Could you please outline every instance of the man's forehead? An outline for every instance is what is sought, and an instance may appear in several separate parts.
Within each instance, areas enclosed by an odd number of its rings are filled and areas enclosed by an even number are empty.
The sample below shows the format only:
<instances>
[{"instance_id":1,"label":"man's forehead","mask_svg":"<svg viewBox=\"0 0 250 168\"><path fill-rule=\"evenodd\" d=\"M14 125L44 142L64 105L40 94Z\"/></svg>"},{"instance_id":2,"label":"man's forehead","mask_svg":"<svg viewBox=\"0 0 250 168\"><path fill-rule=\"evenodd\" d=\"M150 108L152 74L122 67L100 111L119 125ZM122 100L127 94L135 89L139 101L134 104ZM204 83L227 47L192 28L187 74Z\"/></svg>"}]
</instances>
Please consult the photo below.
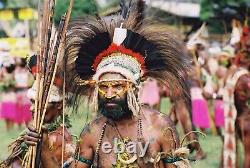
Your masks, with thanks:
<instances>
[{"instance_id":1,"label":"man's forehead","mask_svg":"<svg viewBox=\"0 0 250 168\"><path fill-rule=\"evenodd\" d=\"M124 76L119 73L111 72L110 73L106 73L100 76L100 80L115 80L118 79L116 80L122 79L126 79Z\"/></svg>"}]
</instances>

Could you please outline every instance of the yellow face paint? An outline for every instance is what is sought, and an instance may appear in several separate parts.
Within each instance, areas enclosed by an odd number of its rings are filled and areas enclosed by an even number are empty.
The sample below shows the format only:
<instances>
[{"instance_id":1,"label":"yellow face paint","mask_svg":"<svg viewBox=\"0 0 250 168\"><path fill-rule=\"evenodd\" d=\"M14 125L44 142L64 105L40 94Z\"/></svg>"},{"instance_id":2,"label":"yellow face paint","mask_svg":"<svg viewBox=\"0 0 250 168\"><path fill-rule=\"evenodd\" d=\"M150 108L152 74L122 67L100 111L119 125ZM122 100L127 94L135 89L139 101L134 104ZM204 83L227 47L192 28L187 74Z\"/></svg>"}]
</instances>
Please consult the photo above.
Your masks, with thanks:
<instances>
[{"instance_id":1,"label":"yellow face paint","mask_svg":"<svg viewBox=\"0 0 250 168\"><path fill-rule=\"evenodd\" d=\"M118 81L120 80L116 81L114 80L112 81L102 81L98 83L98 91L100 95L108 99L114 98L115 97L126 93L128 89L131 84L129 81L123 81L125 80ZM107 91L111 88L112 88L112 93L111 95L107 95Z\"/></svg>"}]
</instances>

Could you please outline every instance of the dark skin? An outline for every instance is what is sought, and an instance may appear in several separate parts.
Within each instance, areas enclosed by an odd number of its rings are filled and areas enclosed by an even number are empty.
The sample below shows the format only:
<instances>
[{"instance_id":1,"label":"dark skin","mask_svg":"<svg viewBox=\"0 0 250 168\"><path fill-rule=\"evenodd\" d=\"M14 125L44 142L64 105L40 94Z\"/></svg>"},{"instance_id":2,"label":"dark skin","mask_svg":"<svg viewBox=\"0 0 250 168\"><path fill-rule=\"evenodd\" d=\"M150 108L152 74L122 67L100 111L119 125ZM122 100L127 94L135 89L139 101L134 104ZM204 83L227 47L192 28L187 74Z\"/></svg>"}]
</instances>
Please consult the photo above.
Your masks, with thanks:
<instances>
[{"instance_id":1,"label":"dark skin","mask_svg":"<svg viewBox=\"0 0 250 168\"><path fill-rule=\"evenodd\" d=\"M54 120L61 114L62 110L62 102L58 102L56 103L48 103L48 105L46 113L44 120L45 125L53 121ZM40 139L41 135L40 136L37 132L36 134L36 129L31 125L29 125L25 136L24 137L25 142L29 145L36 145L37 143ZM32 113L36 109L34 108L35 104L33 100L32 102L32 105L30 109ZM47 134L47 131L46 126L43 126L43 133ZM46 138L47 136L43 137Z\"/></svg>"},{"instance_id":2,"label":"dark skin","mask_svg":"<svg viewBox=\"0 0 250 168\"><path fill-rule=\"evenodd\" d=\"M181 125L185 134L189 133L189 132L193 131L193 127L191 118L189 110L183 99L181 99L176 101L171 110L171 114L170 116L173 121L177 124L177 122L180 122ZM198 143L194 143L189 145L191 150L196 150L196 153L194 157L195 160L200 160L206 158L206 155L199 144ZM188 140L198 140L197 136L194 134L190 134L192 135L188 136Z\"/></svg>"},{"instance_id":3,"label":"dark skin","mask_svg":"<svg viewBox=\"0 0 250 168\"><path fill-rule=\"evenodd\" d=\"M24 136L24 141L27 145L32 146L36 145L39 141L43 141L42 142L41 157L42 161L41 162L43 166L44 167L48 167L45 165L48 165L48 158L54 162L59 165L58 160L60 157L56 157L58 156L54 154L61 150L61 148L58 148L53 151L53 152L49 150L49 139L48 132L46 126L43 126L42 128L42 132L43 136L42 135L37 133L35 128L31 125L29 125L25 135ZM44 119L45 125L51 122L59 116L62 112L62 102L57 102L59 103L48 103L47 111ZM13 162L10 166L14 168L20 168L22 163L22 161L18 158L13 161ZM32 105L30 109L33 113L35 109L34 106L34 101L32 100L31 99ZM65 136L70 139L69 136L70 136L68 132L66 130L65 132ZM42 140L41 139L41 137L43 137ZM56 133L57 129L55 132Z\"/></svg>"},{"instance_id":4,"label":"dark skin","mask_svg":"<svg viewBox=\"0 0 250 168\"><path fill-rule=\"evenodd\" d=\"M63 105L61 100L60 102L49 102L47 106L46 114L44 120L44 122L45 124L50 123L56 119L62 112ZM30 106L30 111L33 113L35 110L35 104L34 100L31 100L32 104L31 108Z\"/></svg>"},{"instance_id":5,"label":"dark skin","mask_svg":"<svg viewBox=\"0 0 250 168\"><path fill-rule=\"evenodd\" d=\"M165 152L169 151L174 148L175 144L174 140L175 138L178 147L179 141L174 125L171 120L167 117L161 116L159 112L143 107L142 110L142 118L143 136L145 140L150 142L148 154L149 157L155 157L158 152ZM80 144L80 156L81 156L92 161L97 147L97 143L99 139L103 125L107 119L102 116L93 121L81 134L80 139L82 140ZM122 119L118 121L114 121L122 137L129 137L132 141L136 141L137 135L137 119L131 115L129 118ZM112 152L108 154L103 153L100 149L99 158L99 166L103 168L110 168L116 161L116 155ZM105 131L103 142L112 142L113 137L118 137L116 132L111 124L108 124ZM124 79L123 75L117 74L104 74L101 78L101 80L110 79ZM76 161L71 164L71 168L87 168L91 166L89 166L83 163ZM120 88L110 87L106 91L106 96L111 96ZM170 168L175 166L171 164L165 165L160 161L159 167L165 167ZM140 167L152 167L152 164L139 163ZM173 128L173 138L170 131L163 131L168 128ZM116 98L125 98L126 94L121 94Z\"/></svg>"},{"instance_id":6,"label":"dark skin","mask_svg":"<svg viewBox=\"0 0 250 168\"><path fill-rule=\"evenodd\" d=\"M249 103L250 97L250 74L248 73L249 74L242 75L238 80L235 86L234 95L235 106L237 111L236 126L237 133L239 137L243 144L244 150L244 168L249 168L250 166L250 115L250 107L248 101ZM250 59L247 57L242 57L241 60L240 64L238 66L246 69L250 69ZM233 74L238 70L236 66L234 65L229 69L228 76L229 76ZM223 163L223 161L220 162Z\"/></svg>"},{"instance_id":7,"label":"dark skin","mask_svg":"<svg viewBox=\"0 0 250 168\"><path fill-rule=\"evenodd\" d=\"M168 117L164 117L157 111L143 107L142 110L142 118L143 136L145 140L150 142L149 147L145 156L155 158L158 152L168 152L175 149L175 144L178 148L179 144L179 141L175 127L172 121ZM93 161L95 153L97 147L97 143L100 137L103 125L107 120L107 118L101 115L92 120L94 121L84 128L80 136L80 141L79 145L80 149L80 156ZM131 115L124 118L114 121L109 122L106 127L103 142L110 142L113 146L113 138L118 138L118 134L114 127L114 123L119 132L122 137L129 137L135 143L137 139L137 129L138 119ZM103 168L109 168L116 163L116 155L112 152L107 154L103 153L100 149L99 156L99 166ZM106 97L112 96L115 93L119 92L121 86L112 86L110 87L104 88ZM124 77L119 74L108 73L101 76L100 80L111 79L124 79ZM91 167L86 164L75 160L71 163L70 168L86 168ZM46 167L60 167L56 162L47 155ZM174 168L176 165L170 164L164 165L162 161L159 161L159 168ZM153 164L148 162L147 164L140 162L140 167L148 168L152 168ZM121 93L114 98L118 99L125 99L127 93ZM99 96L99 99L106 99L103 96ZM170 128L173 130L173 133L167 129Z\"/></svg>"},{"instance_id":8,"label":"dark skin","mask_svg":"<svg viewBox=\"0 0 250 168\"><path fill-rule=\"evenodd\" d=\"M169 118L164 118L155 111L145 108L143 108L144 115L142 120L142 124L144 129L143 135L146 141L150 141L149 149L150 157L155 157L158 152L165 151L169 151L170 149L174 149L174 141L173 139L176 138L178 144L177 136L175 131L174 138L168 130L164 134L164 129L170 127L174 130L174 126ZM107 118L101 117L92 123L86 131L82 132L81 137L83 141L80 145L81 148L80 155L92 161L97 145L96 141L97 142L99 138L101 131L103 125ZM136 141L137 133L136 129L137 125L136 119L128 119L121 122L116 122L117 127L120 133L124 137L130 137L134 141ZM101 167L110 168L116 161L116 157L114 153L107 154L100 152L99 156L100 160L99 163ZM117 134L112 126L108 125L106 129L106 133L103 140L104 141L112 142L112 138L117 137ZM85 168L89 167L88 165L77 162L77 168ZM141 167L152 167L152 164L140 164ZM163 163L160 163L160 167L176 167L172 165L163 165ZM72 168L75 166L72 164Z\"/></svg>"},{"instance_id":9,"label":"dark skin","mask_svg":"<svg viewBox=\"0 0 250 168\"><path fill-rule=\"evenodd\" d=\"M43 140L41 140L41 134L38 134L33 126L28 126L28 129L25 136L24 137L25 143L31 146L32 146L36 145L39 141L42 141L41 157L42 161L41 162L44 168L45 167L51 167L50 164L52 160L55 164L60 165L61 156L61 148L60 144L62 143L61 140L61 136L60 132L62 132L61 127L60 127L55 131L51 134L49 134L45 125L49 123L53 122L62 112L62 102L52 102L54 103L50 103L49 102L44 120L45 124L42 128L42 139ZM67 130L65 130L65 138L67 143L71 143L72 139L71 136ZM52 147L51 148L50 137L51 139L53 135L54 138L52 139L56 138L56 142L54 143ZM31 103L33 103L31 109L32 113L34 110L34 102ZM66 155L68 154L65 154L66 158L67 157L71 157ZM53 150L50 149L53 148Z\"/></svg>"},{"instance_id":10,"label":"dark skin","mask_svg":"<svg viewBox=\"0 0 250 168\"><path fill-rule=\"evenodd\" d=\"M247 74L243 75L238 79L238 80L235 87L234 94L235 106L237 110L236 127L237 130L244 147L244 163L243 167L246 168L250 167L250 73ZM245 43L243 44L242 42L242 45L237 56L238 56L238 60L235 62L238 62L238 66L247 69L249 73L250 67L250 38L249 34L244 34Z\"/></svg>"},{"instance_id":11,"label":"dark skin","mask_svg":"<svg viewBox=\"0 0 250 168\"><path fill-rule=\"evenodd\" d=\"M236 128L241 139L243 143L245 153L244 151L244 154L245 159L244 162L244 168L246 168L250 167L250 120L250 109L249 105L250 95L250 74L248 74L240 77L236 85L235 92L234 91L235 101L235 106L237 110Z\"/></svg>"}]
</instances>

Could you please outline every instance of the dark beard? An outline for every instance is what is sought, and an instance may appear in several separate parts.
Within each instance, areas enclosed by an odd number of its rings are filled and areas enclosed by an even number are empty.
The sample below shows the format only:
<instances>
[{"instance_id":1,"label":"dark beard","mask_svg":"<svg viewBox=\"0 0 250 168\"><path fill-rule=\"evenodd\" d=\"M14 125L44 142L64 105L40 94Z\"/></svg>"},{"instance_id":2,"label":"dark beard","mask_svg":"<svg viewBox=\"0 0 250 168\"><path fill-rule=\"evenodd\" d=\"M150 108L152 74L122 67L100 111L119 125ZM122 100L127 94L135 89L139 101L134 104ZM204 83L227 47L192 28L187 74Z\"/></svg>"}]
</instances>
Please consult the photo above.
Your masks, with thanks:
<instances>
[{"instance_id":1,"label":"dark beard","mask_svg":"<svg viewBox=\"0 0 250 168\"><path fill-rule=\"evenodd\" d=\"M100 113L107 118L116 121L123 119L130 118L132 116L132 112L129 109L127 103L127 99L116 99L108 100L101 98L99 98L98 103L98 108ZM107 107L108 102L109 103L111 103L114 105L111 107Z\"/></svg>"}]
</instances>

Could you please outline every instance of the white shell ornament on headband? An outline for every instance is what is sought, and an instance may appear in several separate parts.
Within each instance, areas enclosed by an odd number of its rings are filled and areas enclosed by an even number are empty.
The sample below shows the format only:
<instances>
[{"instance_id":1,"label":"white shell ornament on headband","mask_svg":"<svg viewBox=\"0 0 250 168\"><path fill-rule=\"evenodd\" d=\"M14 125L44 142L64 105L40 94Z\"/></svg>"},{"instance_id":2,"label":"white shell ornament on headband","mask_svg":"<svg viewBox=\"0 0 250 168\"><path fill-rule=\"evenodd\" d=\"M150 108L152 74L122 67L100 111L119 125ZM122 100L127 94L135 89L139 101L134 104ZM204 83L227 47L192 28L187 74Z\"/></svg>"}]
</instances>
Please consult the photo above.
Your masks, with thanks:
<instances>
[{"instance_id":1,"label":"white shell ornament on headband","mask_svg":"<svg viewBox=\"0 0 250 168\"><path fill-rule=\"evenodd\" d=\"M127 29L122 28L122 24L120 28L115 28L113 39L113 43L115 43L117 45L121 45L127 36Z\"/></svg>"}]
</instances>

